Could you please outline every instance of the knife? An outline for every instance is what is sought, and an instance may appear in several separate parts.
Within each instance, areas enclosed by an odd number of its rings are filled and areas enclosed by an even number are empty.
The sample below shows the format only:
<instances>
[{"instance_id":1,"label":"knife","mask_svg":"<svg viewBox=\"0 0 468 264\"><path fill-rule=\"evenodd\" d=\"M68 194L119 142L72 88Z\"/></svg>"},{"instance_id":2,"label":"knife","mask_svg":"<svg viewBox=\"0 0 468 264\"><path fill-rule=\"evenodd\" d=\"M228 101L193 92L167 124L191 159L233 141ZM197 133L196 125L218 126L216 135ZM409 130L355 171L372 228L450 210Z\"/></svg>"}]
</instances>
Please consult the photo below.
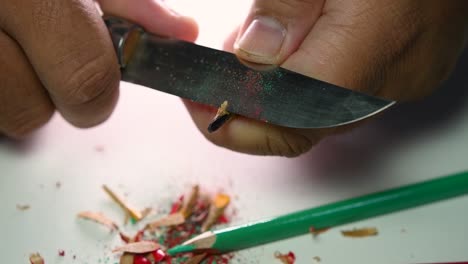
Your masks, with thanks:
<instances>
[{"instance_id":1,"label":"knife","mask_svg":"<svg viewBox=\"0 0 468 264\"><path fill-rule=\"evenodd\" d=\"M396 102L357 92L325 82L279 67L266 70L256 70L243 64L234 54L175 39L165 38L148 33L141 27L118 17L103 17L109 30L120 65L122 80L171 94L203 104L218 107L224 102L228 102L228 112L285 127L298 128L322 128L339 126L355 122L372 116L390 107Z\"/></svg>"}]
</instances>

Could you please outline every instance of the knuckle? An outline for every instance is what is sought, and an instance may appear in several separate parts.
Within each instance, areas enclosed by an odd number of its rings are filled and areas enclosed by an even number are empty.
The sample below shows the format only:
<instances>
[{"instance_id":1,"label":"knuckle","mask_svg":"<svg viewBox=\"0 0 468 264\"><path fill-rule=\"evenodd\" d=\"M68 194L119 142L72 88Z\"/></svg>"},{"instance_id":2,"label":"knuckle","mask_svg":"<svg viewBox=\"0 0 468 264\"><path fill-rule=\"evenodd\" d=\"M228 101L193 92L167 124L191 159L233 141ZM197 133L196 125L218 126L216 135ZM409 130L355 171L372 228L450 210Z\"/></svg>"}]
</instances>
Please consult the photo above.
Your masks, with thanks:
<instances>
[{"instance_id":1,"label":"knuckle","mask_svg":"<svg viewBox=\"0 0 468 264\"><path fill-rule=\"evenodd\" d=\"M63 103L71 105L82 105L92 101L110 90L117 89L120 78L119 77L119 71L116 64L114 66L112 60L102 55L98 55L81 64L82 66L78 69L71 72L62 85L63 91L59 99Z\"/></svg>"}]
</instances>

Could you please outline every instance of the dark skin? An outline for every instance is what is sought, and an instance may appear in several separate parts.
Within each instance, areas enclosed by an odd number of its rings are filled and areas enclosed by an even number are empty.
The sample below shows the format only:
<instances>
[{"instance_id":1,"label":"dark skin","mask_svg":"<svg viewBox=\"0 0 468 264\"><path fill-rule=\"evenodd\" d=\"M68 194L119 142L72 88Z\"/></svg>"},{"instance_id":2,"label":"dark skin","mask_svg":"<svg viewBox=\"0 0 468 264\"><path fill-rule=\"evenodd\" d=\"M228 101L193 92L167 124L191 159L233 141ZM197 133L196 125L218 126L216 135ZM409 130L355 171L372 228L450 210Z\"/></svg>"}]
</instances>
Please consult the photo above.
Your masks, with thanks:
<instances>
[{"instance_id":1,"label":"dark skin","mask_svg":"<svg viewBox=\"0 0 468 264\"><path fill-rule=\"evenodd\" d=\"M348 88L400 101L414 100L430 94L451 72L466 44L468 28L468 1L460 0L441 1L437 0L256 0L245 21L226 43L226 49L234 51L241 59L257 63L280 65L291 70ZM0 14L0 132L15 138L21 138L44 124L56 110L77 127L89 127L101 123L110 115L118 97L119 71L105 27L91 0L3 0ZM308 130L304 129L288 129L239 117L232 120L216 133L208 133L206 129L217 110L185 102L198 128L212 143L240 152L262 155L296 156L306 152L324 137L350 128ZM141 24L151 32L192 41L196 38L197 28L192 20L173 14L151 0L141 0L138 5L130 4L131 0L99 0L105 12L127 18ZM268 33L275 41L262 41Z\"/></svg>"},{"instance_id":2,"label":"dark skin","mask_svg":"<svg viewBox=\"0 0 468 264\"><path fill-rule=\"evenodd\" d=\"M46 123L56 110L68 121L75 126L84 128L96 125L106 120L111 113L117 101L119 92L120 71L110 37L93 0L2 0L0 11L0 132L12 138L22 138ZM154 33L192 41L196 39L198 32L196 23L191 19L176 14L159 3L152 0L140 0L136 6L132 0L100 0L99 3L105 13L126 18L139 24Z\"/></svg>"}]
</instances>

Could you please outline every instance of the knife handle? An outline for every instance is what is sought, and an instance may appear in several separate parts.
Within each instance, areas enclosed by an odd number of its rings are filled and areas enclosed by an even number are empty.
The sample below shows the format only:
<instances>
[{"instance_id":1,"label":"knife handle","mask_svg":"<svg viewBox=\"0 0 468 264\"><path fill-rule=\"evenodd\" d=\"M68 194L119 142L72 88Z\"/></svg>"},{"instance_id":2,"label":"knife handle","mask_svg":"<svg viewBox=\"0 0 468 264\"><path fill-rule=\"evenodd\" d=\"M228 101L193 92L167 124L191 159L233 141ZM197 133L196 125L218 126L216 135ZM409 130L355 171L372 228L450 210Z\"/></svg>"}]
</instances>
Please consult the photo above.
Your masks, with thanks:
<instances>
[{"instance_id":1,"label":"knife handle","mask_svg":"<svg viewBox=\"0 0 468 264\"><path fill-rule=\"evenodd\" d=\"M120 66L123 70L131 58L133 54L141 36L144 32L143 28L137 25L131 23L123 19L116 17L108 16L104 16L103 18L106 25L110 34L117 57Z\"/></svg>"}]
</instances>

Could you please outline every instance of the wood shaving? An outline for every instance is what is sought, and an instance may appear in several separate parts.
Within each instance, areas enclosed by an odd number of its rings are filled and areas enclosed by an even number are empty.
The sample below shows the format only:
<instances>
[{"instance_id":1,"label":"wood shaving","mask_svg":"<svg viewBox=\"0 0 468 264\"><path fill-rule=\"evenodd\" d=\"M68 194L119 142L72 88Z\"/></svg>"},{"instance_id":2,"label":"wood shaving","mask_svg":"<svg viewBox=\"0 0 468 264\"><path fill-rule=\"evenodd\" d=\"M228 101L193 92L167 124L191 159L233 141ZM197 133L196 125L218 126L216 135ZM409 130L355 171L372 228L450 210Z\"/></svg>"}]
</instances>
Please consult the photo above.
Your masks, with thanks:
<instances>
[{"instance_id":1,"label":"wood shaving","mask_svg":"<svg viewBox=\"0 0 468 264\"><path fill-rule=\"evenodd\" d=\"M26 205L17 204L16 206L17 210L21 211L25 211L30 209L31 207L30 205L24 204Z\"/></svg>"},{"instance_id":2,"label":"wood shaving","mask_svg":"<svg viewBox=\"0 0 468 264\"><path fill-rule=\"evenodd\" d=\"M134 256L133 254L125 253L120 257L120 259L119 264L133 264L134 262Z\"/></svg>"},{"instance_id":3,"label":"wood shaving","mask_svg":"<svg viewBox=\"0 0 468 264\"><path fill-rule=\"evenodd\" d=\"M210 206L210 209L207 217L201 228L202 232L204 232L210 229L218 220L220 216L224 214L225 208L229 205L230 201L230 197L228 195L224 194L218 194L213 200Z\"/></svg>"},{"instance_id":4,"label":"wood shaving","mask_svg":"<svg viewBox=\"0 0 468 264\"><path fill-rule=\"evenodd\" d=\"M309 228L310 234L311 232L314 238L315 238L319 235L323 233L324 233L330 229L328 226L327 228L315 229L314 227L310 227L310 230Z\"/></svg>"},{"instance_id":5,"label":"wood shaving","mask_svg":"<svg viewBox=\"0 0 468 264\"><path fill-rule=\"evenodd\" d=\"M193 209L196 204L199 197L199 187L200 186L196 185L193 187L188 199L186 199L183 206L180 210L180 213L186 218L190 217L193 211Z\"/></svg>"},{"instance_id":6,"label":"wood shaving","mask_svg":"<svg viewBox=\"0 0 468 264\"><path fill-rule=\"evenodd\" d=\"M127 213L125 213L124 219L123 223L124 221L124 225L127 225L129 223L131 216Z\"/></svg>"},{"instance_id":7,"label":"wood shaving","mask_svg":"<svg viewBox=\"0 0 468 264\"><path fill-rule=\"evenodd\" d=\"M141 241L139 242L129 243L123 246L115 248L112 252L116 253L117 252L121 252L137 254L142 254L152 252L160 248L161 247L158 243L151 241Z\"/></svg>"},{"instance_id":8,"label":"wood shaving","mask_svg":"<svg viewBox=\"0 0 468 264\"><path fill-rule=\"evenodd\" d=\"M88 211L83 211L85 212L80 212L78 215L78 217L83 219L90 220L103 225L111 229L112 230L117 230L119 229L117 225L110 219L101 213L92 212Z\"/></svg>"},{"instance_id":9,"label":"wood shaving","mask_svg":"<svg viewBox=\"0 0 468 264\"><path fill-rule=\"evenodd\" d=\"M145 218L152 213L153 213L153 209L150 207L143 209L141 212L142 219Z\"/></svg>"},{"instance_id":10,"label":"wood shaving","mask_svg":"<svg viewBox=\"0 0 468 264\"><path fill-rule=\"evenodd\" d=\"M374 236L378 235L378 230L375 228L359 228L361 229L345 230L341 231L342 235L346 237L351 237L358 238L363 237Z\"/></svg>"},{"instance_id":11,"label":"wood shaving","mask_svg":"<svg viewBox=\"0 0 468 264\"><path fill-rule=\"evenodd\" d=\"M198 264L200 263L206 258L207 254L208 253L205 253L201 254L195 255L188 259L184 264Z\"/></svg>"},{"instance_id":12,"label":"wood shaving","mask_svg":"<svg viewBox=\"0 0 468 264\"><path fill-rule=\"evenodd\" d=\"M29 259L31 264L43 264L45 263L43 258L42 257L39 253L31 253Z\"/></svg>"},{"instance_id":13,"label":"wood shaving","mask_svg":"<svg viewBox=\"0 0 468 264\"><path fill-rule=\"evenodd\" d=\"M174 213L159 219L153 222L147 224L146 229L153 230L159 227L168 226L176 226L184 223L185 222L185 218L183 214L179 212L178 213Z\"/></svg>"},{"instance_id":14,"label":"wood shaving","mask_svg":"<svg viewBox=\"0 0 468 264\"><path fill-rule=\"evenodd\" d=\"M126 242L124 243L129 243L134 242L132 238L130 236L123 234L125 233L119 232L119 235L122 241Z\"/></svg>"},{"instance_id":15,"label":"wood shaving","mask_svg":"<svg viewBox=\"0 0 468 264\"><path fill-rule=\"evenodd\" d=\"M321 258L319 256L316 256L312 258L317 262L321 262Z\"/></svg>"},{"instance_id":16,"label":"wood shaving","mask_svg":"<svg viewBox=\"0 0 468 264\"><path fill-rule=\"evenodd\" d=\"M131 206L121 197L111 190L108 186L104 185L102 186L104 190L111 198L113 200L127 213L134 219L139 222L142 218L142 214Z\"/></svg>"},{"instance_id":17,"label":"wood shaving","mask_svg":"<svg viewBox=\"0 0 468 264\"><path fill-rule=\"evenodd\" d=\"M217 117L223 115L229 114L229 112L227 110L229 103L228 105L228 101L224 101L220 106L217 111L216 116Z\"/></svg>"}]
</instances>

